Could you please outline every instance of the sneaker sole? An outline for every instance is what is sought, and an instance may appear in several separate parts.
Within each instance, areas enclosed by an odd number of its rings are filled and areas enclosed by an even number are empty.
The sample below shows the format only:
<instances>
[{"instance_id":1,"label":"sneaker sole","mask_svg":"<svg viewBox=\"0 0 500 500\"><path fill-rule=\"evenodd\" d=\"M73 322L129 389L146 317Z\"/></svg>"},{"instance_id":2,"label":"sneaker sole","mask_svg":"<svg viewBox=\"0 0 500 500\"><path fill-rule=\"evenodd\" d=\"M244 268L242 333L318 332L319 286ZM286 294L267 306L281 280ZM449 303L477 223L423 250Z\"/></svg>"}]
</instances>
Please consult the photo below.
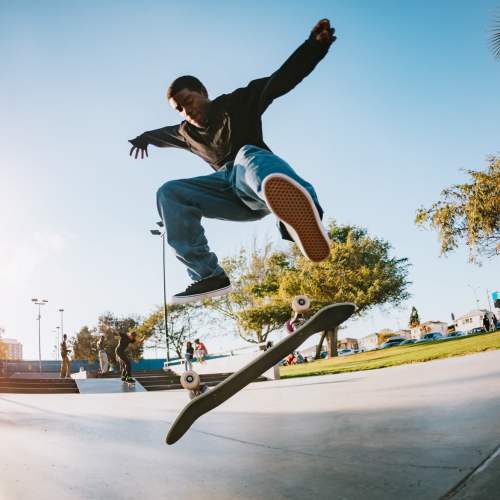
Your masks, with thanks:
<instances>
[{"instance_id":1,"label":"sneaker sole","mask_svg":"<svg viewBox=\"0 0 500 500\"><path fill-rule=\"evenodd\" d=\"M313 262L320 262L328 258L330 254L330 246L329 241L320 219L318 212L310 195L302 186L288 176L281 174L271 174L264 179L263 186L263 195L269 208L284 224L304 255Z\"/></svg>"},{"instance_id":2,"label":"sneaker sole","mask_svg":"<svg viewBox=\"0 0 500 500\"><path fill-rule=\"evenodd\" d=\"M201 301L208 298L212 298L225 295L232 291L232 286L230 285L223 288L200 294L195 294L187 296L176 297L176 296L171 297L169 305L174 305L191 303Z\"/></svg>"}]
</instances>

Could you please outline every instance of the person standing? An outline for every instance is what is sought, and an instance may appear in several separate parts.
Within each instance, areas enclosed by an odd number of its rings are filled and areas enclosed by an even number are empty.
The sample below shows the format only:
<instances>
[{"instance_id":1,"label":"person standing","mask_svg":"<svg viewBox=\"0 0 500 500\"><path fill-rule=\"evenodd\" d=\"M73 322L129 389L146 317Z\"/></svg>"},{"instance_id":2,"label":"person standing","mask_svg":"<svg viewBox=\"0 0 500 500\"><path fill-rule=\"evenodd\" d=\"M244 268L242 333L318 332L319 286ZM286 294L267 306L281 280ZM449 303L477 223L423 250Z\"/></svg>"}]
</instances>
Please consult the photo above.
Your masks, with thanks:
<instances>
[{"instance_id":1,"label":"person standing","mask_svg":"<svg viewBox=\"0 0 500 500\"><path fill-rule=\"evenodd\" d=\"M109 368L109 363L107 354L105 350L105 339L104 335L100 335L99 339L97 343L98 355L100 367L100 374L103 375L107 373Z\"/></svg>"},{"instance_id":2,"label":"person standing","mask_svg":"<svg viewBox=\"0 0 500 500\"><path fill-rule=\"evenodd\" d=\"M490 328L490 321L488 316L485 312L483 319L483 326L485 330L485 332L489 332Z\"/></svg>"},{"instance_id":3,"label":"person standing","mask_svg":"<svg viewBox=\"0 0 500 500\"><path fill-rule=\"evenodd\" d=\"M191 342L189 340L186 345L185 356L185 371L192 370L192 362L194 355L194 349Z\"/></svg>"},{"instance_id":4,"label":"person standing","mask_svg":"<svg viewBox=\"0 0 500 500\"><path fill-rule=\"evenodd\" d=\"M497 319L495 315L496 314L493 314L492 319L492 329L493 331L496 330L497 326Z\"/></svg>"},{"instance_id":5,"label":"person standing","mask_svg":"<svg viewBox=\"0 0 500 500\"><path fill-rule=\"evenodd\" d=\"M71 351L67 346L67 336L68 335L64 334L60 346L61 361L60 378L70 378L70 361L68 356Z\"/></svg>"}]
</instances>

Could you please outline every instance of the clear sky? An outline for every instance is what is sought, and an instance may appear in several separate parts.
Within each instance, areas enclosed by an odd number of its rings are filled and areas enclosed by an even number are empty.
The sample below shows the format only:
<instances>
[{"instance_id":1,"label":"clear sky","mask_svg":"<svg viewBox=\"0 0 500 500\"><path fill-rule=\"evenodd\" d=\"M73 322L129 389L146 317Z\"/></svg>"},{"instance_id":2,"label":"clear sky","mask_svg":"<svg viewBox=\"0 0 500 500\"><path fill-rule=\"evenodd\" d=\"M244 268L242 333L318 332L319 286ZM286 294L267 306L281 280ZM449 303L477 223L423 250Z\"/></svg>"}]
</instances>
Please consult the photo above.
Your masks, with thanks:
<instances>
[{"instance_id":1,"label":"clear sky","mask_svg":"<svg viewBox=\"0 0 500 500\"><path fill-rule=\"evenodd\" d=\"M317 20L328 16L337 30L338 39L327 56L303 83L271 106L263 118L266 143L315 186L327 217L335 217L339 223L360 225L392 244L394 255L411 259L411 298L401 310L380 312L350 324L345 334L358 337L384 327L395 328L406 325L412 304L418 308L422 320L449 320L451 311L458 315L487 302L486 290L500 289L499 261L486 261L481 268L468 264L465 250L440 259L436 233L419 230L413 222L416 209L437 199L442 188L467 178L461 169L485 167L484 156L500 151L500 65L487 48L488 29L500 7L498 0L454 1L251 1L62 1L40 2L0 0L0 112L0 326L24 344L25 360L37 354L36 312L31 297L48 298L42 317L43 356L53 358L54 331L59 322L58 308L65 308L65 331L71 335L84 325L95 326L98 315L107 310L119 315L145 314L162 301L161 240L148 234L157 219L155 191L167 180L211 173L210 167L200 159L185 152L151 147L149 160L130 160L128 139L148 130L180 121L164 99L166 87L173 78L185 73L199 76L213 98L275 71L306 37ZM255 223L205 222L210 245L220 256L231 254L258 234L281 244L272 218ZM183 290L189 281L184 270L169 251L167 285L169 294Z\"/></svg>"}]
</instances>

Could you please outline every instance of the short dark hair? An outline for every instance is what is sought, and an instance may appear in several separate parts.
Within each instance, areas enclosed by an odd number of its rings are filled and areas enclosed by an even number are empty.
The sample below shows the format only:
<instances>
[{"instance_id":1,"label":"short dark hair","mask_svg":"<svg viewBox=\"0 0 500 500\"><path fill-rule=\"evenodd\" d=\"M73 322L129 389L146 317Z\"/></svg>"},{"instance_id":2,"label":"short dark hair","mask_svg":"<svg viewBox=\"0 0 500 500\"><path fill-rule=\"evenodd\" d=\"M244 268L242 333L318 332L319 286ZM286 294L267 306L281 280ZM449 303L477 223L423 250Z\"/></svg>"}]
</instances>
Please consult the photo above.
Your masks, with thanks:
<instances>
[{"instance_id":1,"label":"short dark hair","mask_svg":"<svg viewBox=\"0 0 500 500\"><path fill-rule=\"evenodd\" d=\"M197 78L189 75L185 75L177 78L170 84L167 90L167 99L171 98L181 90L186 89L208 95L208 93L205 87L201 81Z\"/></svg>"}]
</instances>

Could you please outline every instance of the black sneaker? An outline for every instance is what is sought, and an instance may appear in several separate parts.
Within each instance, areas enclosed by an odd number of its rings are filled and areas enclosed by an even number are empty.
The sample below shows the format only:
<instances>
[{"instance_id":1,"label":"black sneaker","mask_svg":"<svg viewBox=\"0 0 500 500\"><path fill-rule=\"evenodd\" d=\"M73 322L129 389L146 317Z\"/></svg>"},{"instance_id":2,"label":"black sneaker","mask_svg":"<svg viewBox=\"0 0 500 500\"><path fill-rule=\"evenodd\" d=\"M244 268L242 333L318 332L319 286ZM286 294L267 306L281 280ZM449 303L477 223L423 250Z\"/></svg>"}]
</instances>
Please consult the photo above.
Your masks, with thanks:
<instances>
[{"instance_id":1,"label":"black sneaker","mask_svg":"<svg viewBox=\"0 0 500 500\"><path fill-rule=\"evenodd\" d=\"M206 278L195 282L188 286L185 291L177 294L172 297L170 303L173 304L183 304L201 301L205 299L224 295L230 292L232 289L230 281L227 275L223 274L218 276Z\"/></svg>"}]
</instances>

